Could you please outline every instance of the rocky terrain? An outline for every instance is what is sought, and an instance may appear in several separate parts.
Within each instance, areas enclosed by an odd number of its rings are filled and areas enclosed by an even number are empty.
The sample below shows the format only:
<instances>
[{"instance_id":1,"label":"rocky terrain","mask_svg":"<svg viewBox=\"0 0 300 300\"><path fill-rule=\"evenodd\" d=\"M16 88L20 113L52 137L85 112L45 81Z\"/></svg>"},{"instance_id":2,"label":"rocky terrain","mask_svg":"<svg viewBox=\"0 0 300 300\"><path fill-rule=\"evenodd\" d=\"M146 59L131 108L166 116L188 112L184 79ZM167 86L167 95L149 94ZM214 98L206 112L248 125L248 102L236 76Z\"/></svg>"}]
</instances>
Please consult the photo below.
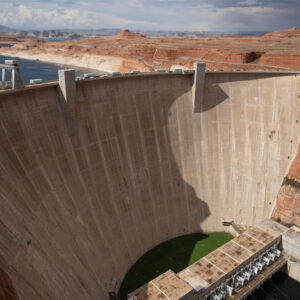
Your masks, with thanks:
<instances>
[{"instance_id":1,"label":"rocky terrain","mask_svg":"<svg viewBox=\"0 0 300 300\"><path fill-rule=\"evenodd\" d=\"M99 36L111 36L119 34L123 30L119 28L111 28L89 29L74 29L40 30L21 30L15 29L0 25L0 33L18 35L23 37L34 38L49 40L63 40L78 38L83 38ZM261 35L264 33L252 33L248 34L242 33L218 32L200 31L179 31L157 30L137 30L134 32L144 34L150 37L176 37L180 38L189 37L221 36L228 36L251 35Z\"/></svg>"},{"instance_id":2,"label":"rocky terrain","mask_svg":"<svg viewBox=\"0 0 300 300\"><path fill-rule=\"evenodd\" d=\"M290 167L287 175L284 180L277 197L276 207L275 208L272 217L277 221L290 226L295 225L300 227L300 145L298 151Z\"/></svg>"},{"instance_id":3,"label":"rocky terrain","mask_svg":"<svg viewBox=\"0 0 300 300\"><path fill-rule=\"evenodd\" d=\"M29 40L15 44L11 47L2 47L1 53L7 55L73 65L97 69L104 71L115 71L127 72L134 69L138 69L142 71L152 71L157 68L163 68L168 70L174 68L190 69L195 61L206 62L207 68L216 70L221 69L229 70L233 68L242 70L255 69L300 69L300 31L293 28L289 30L270 33L262 36L203 37L193 38L151 38L145 35L124 30L117 35L113 36L69 40L60 42L46 42L42 40Z\"/></svg>"},{"instance_id":4,"label":"rocky terrain","mask_svg":"<svg viewBox=\"0 0 300 300\"><path fill-rule=\"evenodd\" d=\"M295 225L300 227L300 190L292 186L287 184L283 184L278 194L276 206L272 215L272 218L276 221L285 225L291 226Z\"/></svg>"},{"instance_id":5,"label":"rocky terrain","mask_svg":"<svg viewBox=\"0 0 300 300\"><path fill-rule=\"evenodd\" d=\"M16 31L16 33L15 34L23 37L30 38L38 39L51 40L65 40L83 38L84 36L74 33L65 32L57 30L46 30L40 31L31 30L27 31Z\"/></svg>"},{"instance_id":6,"label":"rocky terrain","mask_svg":"<svg viewBox=\"0 0 300 300\"><path fill-rule=\"evenodd\" d=\"M146 35L150 37L175 37L179 38L192 37L218 36L235 36L246 35L242 33L215 32L203 31L179 31L157 30L136 30L135 33L140 33ZM110 36L119 34L123 30L118 28L105 28L101 29L63 29L63 31L76 33L81 35L90 36ZM256 35L253 33L249 34L250 35ZM260 32L258 35L263 35Z\"/></svg>"},{"instance_id":7,"label":"rocky terrain","mask_svg":"<svg viewBox=\"0 0 300 300\"><path fill-rule=\"evenodd\" d=\"M23 42L27 40L26 38L21 38L23 37L16 36L5 34L1 34L0 37L0 48L3 47L10 47L18 43L19 43ZM0 53L1 55L1 50Z\"/></svg>"}]
</instances>

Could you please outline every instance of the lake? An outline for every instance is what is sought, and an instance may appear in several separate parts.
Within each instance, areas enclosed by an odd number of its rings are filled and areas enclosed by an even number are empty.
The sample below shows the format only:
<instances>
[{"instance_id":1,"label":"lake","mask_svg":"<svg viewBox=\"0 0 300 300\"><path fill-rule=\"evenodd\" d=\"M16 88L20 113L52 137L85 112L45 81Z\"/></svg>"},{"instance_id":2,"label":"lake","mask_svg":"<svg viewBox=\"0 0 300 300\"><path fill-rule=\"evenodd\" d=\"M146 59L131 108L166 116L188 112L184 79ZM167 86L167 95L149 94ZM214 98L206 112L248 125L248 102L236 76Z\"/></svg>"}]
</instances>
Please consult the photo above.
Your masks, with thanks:
<instances>
[{"instance_id":1,"label":"lake","mask_svg":"<svg viewBox=\"0 0 300 300\"><path fill-rule=\"evenodd\" d=\"M30 79L35 79L40 78L45 81L58 80L58 69L74 69L76 76L81 76L85 73L94 73L99 75L105 73L103 72L91 69L64 65L55 64L43 62L35 60L31 60L23 59L15 57L8 57L0 55L0 64L4 63L6 59L14 60L18 60L22 76L25 83L29 83Z\"/></svg>"}]
</instances>

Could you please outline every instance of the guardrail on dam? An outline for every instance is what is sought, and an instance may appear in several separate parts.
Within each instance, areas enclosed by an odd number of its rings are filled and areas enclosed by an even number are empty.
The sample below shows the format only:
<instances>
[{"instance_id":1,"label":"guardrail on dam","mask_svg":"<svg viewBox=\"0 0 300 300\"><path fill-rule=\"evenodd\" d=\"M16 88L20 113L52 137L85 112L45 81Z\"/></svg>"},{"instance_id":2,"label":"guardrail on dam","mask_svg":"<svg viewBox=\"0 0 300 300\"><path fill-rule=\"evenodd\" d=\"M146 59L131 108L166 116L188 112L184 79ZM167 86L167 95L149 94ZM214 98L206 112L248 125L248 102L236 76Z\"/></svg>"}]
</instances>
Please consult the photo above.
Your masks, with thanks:
<instances>
[{"instance_id":1,"label":"guardrail on dam","mask_svg":"<svg viewBox=\"0 0 300 300\"><path fill-rule=\"evenodd\" d=\"M0 267L9 275L21 299L108 299L108 292L118 289L125 274L135 261L154 246L176 236L199 231L223 231L222 221L230 220L251 226L270 215L276 195L289 164L296 150L300 134L298 118L300 109L299 75L292 73L206 72L200 111L194 111L192 74L155 74L78 81L73 99L65 102L63 93L55 83L0 93L0 198L2 203L0 213Z\"/></svg>"}]
</instances>

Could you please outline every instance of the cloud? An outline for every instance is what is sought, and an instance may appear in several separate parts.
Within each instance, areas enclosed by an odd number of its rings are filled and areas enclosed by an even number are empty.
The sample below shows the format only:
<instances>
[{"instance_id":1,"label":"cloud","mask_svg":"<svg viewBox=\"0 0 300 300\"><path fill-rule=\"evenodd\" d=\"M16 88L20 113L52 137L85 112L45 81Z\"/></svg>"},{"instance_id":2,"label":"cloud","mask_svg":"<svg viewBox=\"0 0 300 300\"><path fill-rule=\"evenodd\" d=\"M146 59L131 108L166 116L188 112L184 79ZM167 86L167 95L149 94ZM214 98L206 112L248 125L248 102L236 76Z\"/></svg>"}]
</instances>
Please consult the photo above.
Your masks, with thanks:
<instances>
[{"instance_id":1,"label":"cloud","mask_svg":"<svg viewBox=\"0 0 300 300\"><path fill-rule=\"evenodd\" d=\"M133 0L129 1L119 0L1 0L0 20L3 25L20 29L46 29L69 28L125 28L133 29L198 30L235 32L257 30L265 31L293 27L300 27L300 21L296 12L300 9L300 1L296 0L219 0Z\"/></svg>"},{"instance_id":2,"label":"cloud","mask_svg":"<svg viewBox=\"0 0 300 300\"><path fill-rule=\"evenodd\" d=\"M66 8L62 9L55 5L55 7L50 9L31 7L23 5L19 5L16 9L15 4L9 4L7 7L5 12L0 12L0 18L3 24L14 28L23 29L65 28L86 28L109 27L126 27L134 24L139 27L145 27L158 26L161 24L154 22L141 19L141 20L125 18L116 14L101 12L101 10L92 10L91 8L81 9ZM49 2L44 0L43 2Z\"/></svg>"},{"instance_id":3,"label":"cloud","mask_svg":"<svg viewBox=\"0 0 300 300\"><path fill-rule=\"evenodd\" d=\"M258 0L244 0L236 3L239 5L244 6L259 6L259 4L260 4Z\"/></svg>"}]
</instances>

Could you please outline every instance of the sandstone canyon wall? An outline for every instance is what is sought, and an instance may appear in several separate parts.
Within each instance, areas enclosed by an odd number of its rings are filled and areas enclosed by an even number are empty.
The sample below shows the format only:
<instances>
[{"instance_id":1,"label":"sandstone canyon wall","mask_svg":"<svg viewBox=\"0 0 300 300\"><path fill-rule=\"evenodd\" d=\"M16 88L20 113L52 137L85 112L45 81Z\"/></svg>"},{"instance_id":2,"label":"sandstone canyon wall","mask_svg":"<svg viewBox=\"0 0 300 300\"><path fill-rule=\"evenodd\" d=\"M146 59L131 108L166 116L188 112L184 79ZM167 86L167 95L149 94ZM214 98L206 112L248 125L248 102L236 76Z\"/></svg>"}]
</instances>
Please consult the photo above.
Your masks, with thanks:
<instances>
[{"instance_id":1,"label":"sandstone canyon wall","mask_svg":"<svg viewBox=\"0 0 300 300\"><path fill-rule=\"evenodd\" d=\"M300 69L300 31L295 29L285 31L275 32L262 36L205 37L199 38L150 38L143 35L124 30L116 36L102 37L96 37L58 42L46 42L42 40L31 40L21 41L10 47L1 48L2 55L17 56L22 58L35 59L56 63L73 65L107 71L129 72L135 69L143 71L152 71L158 68L163 68L167 70L178 67L185 69L191 69L194 62L206 62L208 69L216 70L220 68L227 70L234 68L243 70L282 69Z\"/></svg>"},{"instance_id":2,"label":"sandstone canyon wall","mask_svg":"<svg viewBox=\"0 0 300 300\"><path fill-rule=\"evenodd\" d=\"M300 227L300 146L298 146L298 149L286 176L283 181L282 185L278 193L276 205L272 214L273 219L288 226L296 225L296 226ZM290 141L293 142L293 140Z\"/></svg>"}]
</instances>

